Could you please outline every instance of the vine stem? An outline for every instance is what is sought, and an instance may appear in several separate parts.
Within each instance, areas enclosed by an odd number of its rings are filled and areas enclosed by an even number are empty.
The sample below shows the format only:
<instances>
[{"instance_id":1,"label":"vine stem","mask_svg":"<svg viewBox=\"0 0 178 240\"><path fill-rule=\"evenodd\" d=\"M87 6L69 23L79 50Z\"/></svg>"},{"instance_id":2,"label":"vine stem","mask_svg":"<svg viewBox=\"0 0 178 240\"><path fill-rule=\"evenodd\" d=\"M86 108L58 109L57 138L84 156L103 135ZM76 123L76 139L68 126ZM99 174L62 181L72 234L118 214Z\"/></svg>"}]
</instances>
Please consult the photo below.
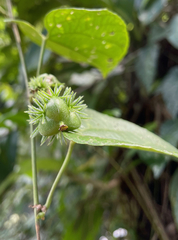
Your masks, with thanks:
<instances>
[{"instance_id":1,"label":"vine stem","mask_svg":"<svg viewBox=\"0 0 178 240\"><path fill-rule=\"evenodd\" d=\"M16 24L14 23L12 23L12 28L16 42L22 67L24 78L25 83L27 100L27 104L30 105L30 98L28 86L28 78L26 66L22 50L21 45L21 40L19 32ZM32 171L33 189L33 193L34 205L37 205L39 202L38 196L37 177L36 157L35 140L34 138L31 138L31 153ZM34 209L35 223L37 240L40 240L40 228L39 221L37 218L37 212L35 207ZM11 0L6 0L7 7L8 11L8 14L11 19L13 19L12 8ZM30 131L32 134L33 130L33 126L31 125L30 125ZM42 55L40 52L40 62L42 62L43 53ZM40 71L41 64L38 65L40 65L37 72L38 74ZM44 48L43 51L44 53Z\"/></svg>"},{"instance_id":2,"label":"vine stem","mask_svg":"<svg viewBox=\"0 0 178 240\"><path fill-rule=\"evenodd\" d=\"M46 42L46 37L43 37L42 39L42 43L40 53L38 64L38 66L36 76L37 78L40 74L40 72L43 60L44 53Z\"/></svg>"},{"instance_id":3,"label":"vine stem","mask_svg":"<svg viewBox=\"0 0 178 240\"><path fill-rule=\"evenodd\" d=\"M67 154L62 165L60 169L52 186L47 198L45 205L46 209L48 209L50 207L53 196L56 188L62 175L64 172L69 162L71 155L75 142L71 141L70 141L68 149Z\"/></svg>"}]
</instances>

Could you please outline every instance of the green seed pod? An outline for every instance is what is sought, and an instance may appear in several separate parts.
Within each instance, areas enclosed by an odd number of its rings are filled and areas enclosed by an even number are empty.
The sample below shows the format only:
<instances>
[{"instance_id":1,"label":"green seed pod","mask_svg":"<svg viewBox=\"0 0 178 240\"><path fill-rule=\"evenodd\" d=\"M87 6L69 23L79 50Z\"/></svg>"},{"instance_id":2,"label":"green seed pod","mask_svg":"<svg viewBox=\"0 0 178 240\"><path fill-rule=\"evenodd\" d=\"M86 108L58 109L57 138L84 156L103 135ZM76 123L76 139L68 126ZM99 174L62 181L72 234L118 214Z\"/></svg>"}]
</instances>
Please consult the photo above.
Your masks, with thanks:
<instances>
[{"instance_id":1,"label":"green seed pod","mask_svg":"<svg viewBox=\"0 0 178 240\"><path fill-rule=\"evenodd\" d=\"M70 131L77 129L81 126L81 120L77 113L73 112L70 112L70 114L69 119L65 121L65 123L68 127L68 130L72 130Z\"/></svg>"},{"instance_id":2,"label":"green seed pod","mask_svg":"<svg viewBox=\"0 0 178 240\"><path fill-rule=\"evenodd\" d=\"M51 136L56 134L59 133L60 130L58 129L60 128L59 123L56 122L52 119L50 119L46 117L44 123L40 122L38 128L39 131L41 135L46 136Z\"/></svg>"},{"instance_id":3,"label":"green seed pod","mask_svg":"<svg viewBox=\"0 0 178 240\"><path fill-rule=\"evenodd\" d=\"M51 119L52 119L57 122L61 121L61 120L65 121L64 120L69 118L69 113L70 115L69 110L67 104L59 97L54 97L50 99L46 106L46 116Z\"/></svg>"}]
</instances>

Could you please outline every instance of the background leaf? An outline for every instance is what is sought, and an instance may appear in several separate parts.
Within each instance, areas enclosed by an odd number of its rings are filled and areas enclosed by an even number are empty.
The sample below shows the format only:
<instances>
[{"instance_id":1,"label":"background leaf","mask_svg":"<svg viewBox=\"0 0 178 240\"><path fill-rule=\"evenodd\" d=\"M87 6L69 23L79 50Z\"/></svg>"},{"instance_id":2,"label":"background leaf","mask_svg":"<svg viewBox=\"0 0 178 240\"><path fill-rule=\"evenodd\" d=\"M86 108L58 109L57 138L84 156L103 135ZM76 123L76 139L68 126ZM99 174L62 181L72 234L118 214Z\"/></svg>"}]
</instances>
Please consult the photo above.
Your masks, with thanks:
<instances>
[{"instance_id":1,"label":"background leaf","mask_svg":"<svg viewBox=\"0 0 178 240\"><path fill-rule=\"evenodd\" d=\"M178 95L178 67L176 66L177 67L173 67L164 78L163 81L163 82L159 89L159 92L161 92L163 96L163 98L168 109L173 118L177 118L176 117L178 113L178 101L176 100Z\"/></svg>"},{"instance_id":2,"label":"background leaf","mask_svg":"<svg viewBox=\"0 0 178 240\"><path fill-rule=\"evenodd\" d=\"M168 33L169 33L168 28L167 29L164 25L164 27L161 25L157 23L153 23L148 35L148 42L151 44L155 43L162 40L167 37Z\"/></svg>"},{"instance_id":3,"label":"background leaf","mask_svg":"<svg viewBox=\"0 0 178 240\"><path fill-rule=\"evenodd\" d=\"M178 193L177 189L178 177L178 170L176 170L171 180L171 182L169 188L169 195L171 203L172 210L173 214L177 229L178 229Z\"/></svg>"},{"instance_id":4,"label":"background leaf","mask_svg":"<svg viewBox=\"0 0 178 240\"><path fill-rule=\"evenodd\" d=\"M16 159L17 145L17 138L18 134L17 131L13 131L15 132L12 132L6 136L0 138L0 166L1 164L0 173L0 182L10 173L11 173L15 164Z\"/></svg>"},{"instance_id":5,"label":"background leaf","mask_svg":"<svg viewBox=\"0 0 178 240\"><path fill-rule=\"evenodd\" d=\"M151 44L140 50L138 56L135 67L137 76L138 76L139 80L143 83L149 93L151 87L156 74L157 64L157 62L159 54L159 46L156 44Z\"/></svg>"},{"instance_id":6,"label":"background leaf","mask_svg":"<svg viewBox=\"0 0 178 240\"><path fill-rule=\"evenodd\" d=\"M168 27L168 31L167 38L170 43L176 48L178 49L178 28L177 30L178 22L178 14L176 14L172 19Z\"/></svg>"},{"instance_id":7,"label":"background leaf","mask_svg":"<svg viewBox=\"0 0 178 240\"><path fill-rule=\"evenodd\" d=\"M177 146L178 142L178 119L173 119L175 120L168 120L166 121L161 125L160 132L162 138L170 143L174 146Z\"/></svg>"},{"instance_id":8,"label":"background leaf","mask_svg":"<svg viewBox=\"0 0 178 240\"><path fill-rule=\"evenodd\" d=\"M77 133L64 133L64 136L68 139L80 144L86 144L96 146L116 146L143 150L162 153L178 157L178 150L174 147L160 138L154 134L145 129L138 126L130 122L120 119L115 118L102 114L90 109L86 109L89 119L83 121L81 127Z\"/></svg>"},{"instance_id":9,"label":"background leaf","mask_svg":"<svg viewBox=\"0 0 178 240\"><path fill-rule=\"evenodd\" d=\"M167 2L167 0L156 0L152 1L142 1L141 5L139 2L141 8L140 11L139 19L142 23L146 25L152 22L160 13L166 4Z\"/></svg>"}]
</instances>

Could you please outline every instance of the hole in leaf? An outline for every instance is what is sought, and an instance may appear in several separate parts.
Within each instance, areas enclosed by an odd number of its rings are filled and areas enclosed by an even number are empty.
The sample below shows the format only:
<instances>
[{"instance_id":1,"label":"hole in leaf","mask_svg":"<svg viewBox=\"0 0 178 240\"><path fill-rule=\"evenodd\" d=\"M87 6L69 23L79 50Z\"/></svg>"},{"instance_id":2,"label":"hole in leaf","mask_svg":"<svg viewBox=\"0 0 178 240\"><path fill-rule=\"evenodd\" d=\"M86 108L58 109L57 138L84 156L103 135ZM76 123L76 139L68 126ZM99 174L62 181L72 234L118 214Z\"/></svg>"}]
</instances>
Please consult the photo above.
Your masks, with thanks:
<instances>
[{"instance_id":1,"label":"hole in leaf","mask_svg":"<svg viewBox=\"0 0 178 240\"><path fill-rule=\"evenodd\" d=\"M52 23L48 25L51 27L54 25Z\"/></svg>"},{"instance_id":2,"label":"hole in leaf","mask_svg":"<svg viewBox=\"0 0 178 240\"><path fill-rule=\"evenodd\" d=\"M97 15L100 15L102 13L98 12L97 11Z\"/></svg>"},{"instance_id":3,"label":"hole in leaf","mask_svg":"<svg viewBox=\"0 0 178 240\"><path fill-rule=\"evenodd\" d=\"M60 24L55 25L58 27L56 28L61 28L63 26Z\"/></svg>"},{"instance_id":4,"label":"hole in leaf","mask_svg":"<svg viewBox=\"0 0 178 240\"><path fill-rule=\"evenodd\" d=\"M71 15L75 13L73 12L72 10L70 13Z\"/></svg>"},{"instance_id":5,"label":"hole in leaf","mask_svg":"<svg viewBox=\"0 0 178 240\"><path fill-rule=\"evenodd\" d=\"M115 32L113 30L111 33L110 31L110 36L114 36L115 34Z\"/></svg>"},{"instance_id":6,"label":"hole in leaf","mask_svg":"<svg viewBox=\"0 0 178 240\"><path fill-rule=\"evenodd\" d=\"M106 44L106 41L102 41L102 44Z\"/></svg>"},{"instance_id":7,"label":"hole in leaf","mask_svg":"<svg viewBox=\"0 0 178 240\"><path fill-rule=\"evenodd\" d=\"M96 26L95 29L98 30L99 28L99 26Z\"/></svg>"},{"instance_id":8,"label":"hole in leaf","mask_svg":"<svg viewBox=\"0 0 178 240\"><path fill-rule=\"evenodd\" d=\"M104 37L105 35L105 33L102 33L101 36Z\"/></svg>"},{"instance_id":9,"label":"hole in leaf","mask_svg":"<svg viewBox=\"0 0 178 240\"><path fill-rule=\"evenodd\" d=\"M110 58L106 60L110 63L114 62L113 61L113 60L114 59Z\"/></svg>"}]
</instances>

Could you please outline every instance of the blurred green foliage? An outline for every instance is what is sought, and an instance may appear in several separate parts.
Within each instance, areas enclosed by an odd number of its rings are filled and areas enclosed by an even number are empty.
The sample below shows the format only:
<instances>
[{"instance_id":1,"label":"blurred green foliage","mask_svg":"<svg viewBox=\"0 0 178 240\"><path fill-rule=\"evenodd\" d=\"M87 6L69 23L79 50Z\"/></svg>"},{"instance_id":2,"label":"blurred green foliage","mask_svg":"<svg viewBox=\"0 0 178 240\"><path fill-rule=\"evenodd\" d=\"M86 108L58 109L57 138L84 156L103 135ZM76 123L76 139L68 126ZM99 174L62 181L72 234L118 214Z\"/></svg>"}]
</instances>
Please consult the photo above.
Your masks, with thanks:
<instances>
[{"instance_id":1,"label":"blurred green foliage","mask_svg":"<svg viewBox=\"0 0 178 240\"><path fill-rule=\"evenodd\" d=\"M177 94L178 36L177 19L178 5L177 0L110 0L100 1L88 0L84 1L78 0L61 1L57 0L31 0L28 4L22 0L13 0L13 14L21 19L29 22L45 33L42 19L46 13L55 8L64 7L106 8L120 15L125 21L130 34L130 48L126 57L109 75L105 81L99 72L89 65L73 63L47 50L45 51L44 62L42 72L53 74L62 82L84 95L85 101L89 107L114 116L120 115L122 118L148 128L177 147L178 143L178 111ZM86 240L105 239L114 240L113 231L119 228L127 229L128 233L127 240L133 240L152 239L154 232L150 223L123 178L123 173L118 171L118 166L122 167L128 178L132 180L132 169L136 168L141 178L151 193L152 200L170 239L173 240L178 238L177 225L177 163L170 157L166 157L162 155L111 147L96 147L76 145L67 171L55 195L51 209L47 214L46 219L42 224L42 239ZM35 238L33 212L28 206L32 203L32 185L30 165L30 152L29 129L26 114L25 89L21 67L15 41L9 24L4 24L3 20L6 16L6 4L4 0L0 0L0 142L0 199L1 203L0 208L1 213L0 222L0 239L19 240ZM57 142L48 147L39 147L40 138L37 138L40 202L44 202L58 169L61 165L66 152L66 146L62 146ZM25 56L29 76L34 78L38 61L39 47L22 34L22 46Z\"/></svg>"}]
</instances>

